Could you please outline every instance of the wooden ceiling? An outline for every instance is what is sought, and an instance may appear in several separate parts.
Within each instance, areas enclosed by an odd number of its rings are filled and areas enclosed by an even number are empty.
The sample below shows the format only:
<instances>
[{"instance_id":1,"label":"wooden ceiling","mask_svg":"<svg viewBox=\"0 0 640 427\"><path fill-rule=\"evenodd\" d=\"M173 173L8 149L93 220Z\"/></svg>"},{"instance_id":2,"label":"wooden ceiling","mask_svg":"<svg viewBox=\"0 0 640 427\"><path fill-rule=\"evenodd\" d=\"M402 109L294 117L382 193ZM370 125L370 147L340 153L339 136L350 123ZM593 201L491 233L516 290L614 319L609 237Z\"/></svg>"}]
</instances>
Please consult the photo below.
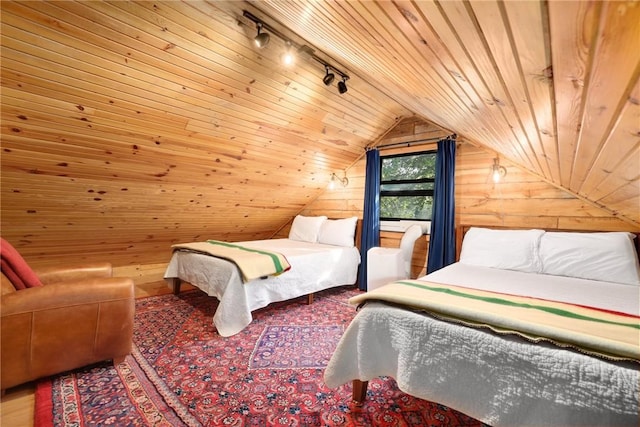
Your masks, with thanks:
<instances>
[{"instance_id":1,"label":"wooden ceiling","mask_svg":"<svg viewBox=\"0 0 640 427\"><path fill-rule=\"evenodd\" d=\"M577 195L637 222L640 216L640 1L595 2L591 1L483 1L387 1L255 2L256 6L347 65L356 76L373 84L385 94L416 114L493 150L549 182L565 188Z\"/></svg>"},{"instance_id":2,"label":"wooden ceiling","mask_svg":"<svg viewBox=\"0 0 640 427\"><path fill-rule=\"evenodd\" d=\"M87 252L126 251L136 245L166 253L167 242L196 239L204 234L234 240L270 237L264 232L276 230L324 190L332 172L347 168L403 117L418 116L500 154L543 179L636 224L640 224L640 2L540 1L256 1L24 2L2 1L2 233L30 256L46 256L64 241ZM285 42L274 35L266 49L254 47L255 24L242 15L245 8L297 44L314 47L316 55L350 75L345 95L323 84L324 69L317 61L301 60L288 69L279 60Z\"/></svg>"}]
</instances>

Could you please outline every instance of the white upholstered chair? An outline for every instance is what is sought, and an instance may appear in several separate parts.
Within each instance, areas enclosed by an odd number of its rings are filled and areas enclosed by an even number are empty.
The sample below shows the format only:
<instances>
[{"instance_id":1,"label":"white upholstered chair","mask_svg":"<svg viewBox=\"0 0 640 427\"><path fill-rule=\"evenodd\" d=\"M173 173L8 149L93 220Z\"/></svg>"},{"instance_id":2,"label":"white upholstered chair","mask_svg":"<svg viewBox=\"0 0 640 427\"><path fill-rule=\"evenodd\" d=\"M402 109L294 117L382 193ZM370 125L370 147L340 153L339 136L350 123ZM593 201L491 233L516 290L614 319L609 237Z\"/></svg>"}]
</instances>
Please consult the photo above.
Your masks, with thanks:
<instances>
[{"instance_id":1,"label":"white upholstered chair","mask_svg":"<svg viewBox=\"0 0 640 427\"><path fill-rule=\"evenodd\" d=\"M369 291L388 283L398 280L411 278L411 261L415 242L423 233L420 225L415 224L408 227L405 231L401 239L399 248L389 248L375 247L370 249L367 253L367 290Z\"/></svg>"}]
</instances>

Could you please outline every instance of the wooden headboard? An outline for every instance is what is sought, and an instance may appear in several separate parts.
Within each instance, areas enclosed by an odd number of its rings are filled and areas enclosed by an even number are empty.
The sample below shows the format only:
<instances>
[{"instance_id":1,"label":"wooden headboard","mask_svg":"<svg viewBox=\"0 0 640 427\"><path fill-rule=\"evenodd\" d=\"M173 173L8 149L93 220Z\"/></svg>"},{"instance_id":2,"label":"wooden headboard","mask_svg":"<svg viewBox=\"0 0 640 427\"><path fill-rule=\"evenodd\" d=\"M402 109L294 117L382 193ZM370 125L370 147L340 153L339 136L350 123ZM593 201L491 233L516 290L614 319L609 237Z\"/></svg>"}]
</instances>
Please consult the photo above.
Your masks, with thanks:
<instances>
[{"instance_id":1,"label":"wooden headboard","mask_svg":"<svg viewBox=\"0 0 640 427\"><path fill-rule=\"evenodd\" d=\"M488 229L505 230L525 230L534 228L552 232L598 232L594 230L580 230L558 229L554 229L538 227L515 227L495 226L473 225L458 225L456 228L456 261L460 260L460 255L464 236L469 229L473 227L490 228ZM640 232L632 232L636 237L634 241L637 256L640 263Z\"/></svg>"},{"instance_id":2,"label":"wooden headboard","mask_svg":"<svg viewBox=\"0 0 640 427\"><path fill-rule=\"evenodd\" d=\"M361 252L361 244L362 228L363 220L359 218L356 223L355 237L355 245L359 252Z\"/></svg>"}]
</instances>

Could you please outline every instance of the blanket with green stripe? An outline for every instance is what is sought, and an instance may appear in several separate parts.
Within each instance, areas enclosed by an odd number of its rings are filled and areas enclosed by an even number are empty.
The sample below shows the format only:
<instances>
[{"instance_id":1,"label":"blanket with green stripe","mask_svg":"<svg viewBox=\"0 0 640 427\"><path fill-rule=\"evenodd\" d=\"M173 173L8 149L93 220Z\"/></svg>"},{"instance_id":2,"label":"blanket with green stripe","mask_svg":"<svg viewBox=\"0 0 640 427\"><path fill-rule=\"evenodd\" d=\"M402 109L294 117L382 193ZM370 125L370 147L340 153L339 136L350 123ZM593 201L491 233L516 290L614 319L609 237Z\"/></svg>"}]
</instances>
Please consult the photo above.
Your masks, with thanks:
<instances>
[{"instance_id":1,"label":"blanket with green stripe","mask_svg":"<svg viewBox=\"0 0 640 427\"><path fill-rule=\"evenodd\" d=\"M187 250L202 253L230 261L236 265L241 273L243 281L247 282L251 280L272 275L277 275L289 270L291 267L285 256L281 253L256 249L237 244L213 240L208 240L204 242L183 243L172 245L173 250Z\"/></svg>"},{"instance_id":2,"label":"blanket with green stripe","mask_svg":"<svg viewBox=\"0 0 640 427\"><path fill-rule=\"evenodd\" d=\"M464 287L414 280L405 280L391 283L366 293L351 298L349 302L355 306L373 300L389 302L432 313L444 319L461 323L469 326L487 328L499 333L517 334L533 341L550 341L557 345L572 347L584 352L615 360L624 359L640 361L640 316L619 313L560 302L493 292Z\"/></svg>"}]
</instances>

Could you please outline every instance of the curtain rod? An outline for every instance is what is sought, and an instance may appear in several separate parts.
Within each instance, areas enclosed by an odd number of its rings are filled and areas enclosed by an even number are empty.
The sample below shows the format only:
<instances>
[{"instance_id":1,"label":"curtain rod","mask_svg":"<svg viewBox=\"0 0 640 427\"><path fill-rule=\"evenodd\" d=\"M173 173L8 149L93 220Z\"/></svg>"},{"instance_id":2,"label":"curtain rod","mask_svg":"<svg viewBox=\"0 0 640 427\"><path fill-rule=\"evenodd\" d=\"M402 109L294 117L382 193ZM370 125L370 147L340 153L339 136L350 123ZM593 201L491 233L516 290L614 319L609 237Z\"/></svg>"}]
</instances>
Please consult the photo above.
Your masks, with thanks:
<instances>
[{"instance_id":1,"label":"curtain rod","mask_svg":"<svg viewBox=\"0 0 640 427\"><path fill-rule=\"evenodd\" d=\"M456 132L444 137L420 139L415 141L392 143L368 148L371 149L375 148L382 149L402 147L410 147L414 145L418 145L425 144L451 138L451 139L456 140L457 136Z\"/></svg>"}]
</instances>

